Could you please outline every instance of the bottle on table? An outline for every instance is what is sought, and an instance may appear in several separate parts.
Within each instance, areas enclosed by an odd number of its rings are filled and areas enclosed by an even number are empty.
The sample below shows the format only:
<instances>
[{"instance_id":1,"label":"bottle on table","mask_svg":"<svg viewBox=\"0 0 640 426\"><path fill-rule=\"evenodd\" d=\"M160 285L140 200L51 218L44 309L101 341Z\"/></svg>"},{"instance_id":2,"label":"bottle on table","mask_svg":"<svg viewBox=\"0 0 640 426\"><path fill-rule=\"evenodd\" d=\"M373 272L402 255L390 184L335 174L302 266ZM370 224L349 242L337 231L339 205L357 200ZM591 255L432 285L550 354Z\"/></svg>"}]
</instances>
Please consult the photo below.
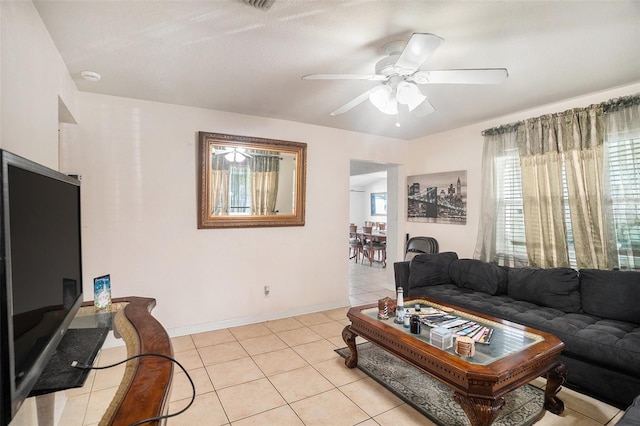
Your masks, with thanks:
<instances>
[{"instance_id":1,"label":"bottle on table","mask_svg":"<svg viewBox=\"0 0 640 426\"><path fill-rule=\"evenodd\" d=\"M404 319L404 311L403 288L398 286L397 290L396 311L396 317L394 321L398 323L403 323Z\"/></svg>"}]
</instances>

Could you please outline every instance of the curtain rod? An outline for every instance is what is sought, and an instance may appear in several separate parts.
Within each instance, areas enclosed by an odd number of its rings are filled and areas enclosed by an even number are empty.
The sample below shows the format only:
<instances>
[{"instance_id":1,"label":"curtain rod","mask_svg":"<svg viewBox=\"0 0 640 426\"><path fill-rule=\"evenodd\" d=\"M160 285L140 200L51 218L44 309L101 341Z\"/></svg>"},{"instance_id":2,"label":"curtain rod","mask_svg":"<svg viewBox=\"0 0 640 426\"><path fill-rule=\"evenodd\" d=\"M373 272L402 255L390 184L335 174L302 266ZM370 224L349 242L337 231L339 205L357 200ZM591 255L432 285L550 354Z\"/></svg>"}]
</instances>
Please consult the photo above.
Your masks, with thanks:
<instances>
[{"instance_id":1,"label":"curtain rod","mask_svg":"<svg viewBox=\"0 0 640 426\"><path fill-rule=\"evenodd\" d=\"M614 111L634 105L640 105L640 93L637 94L615 98L609 100L598 104L593 104L587 107L570 109L560 113L546 114L547 115L561 115L570 111L576 111L595 108L602 108L604 113ZM525 122L523 121L519 121L517 122L511 123L492 128L486 129L481 132L482 136L488 136L506 133L512 131Z\"/></svg>"}]
</instances>

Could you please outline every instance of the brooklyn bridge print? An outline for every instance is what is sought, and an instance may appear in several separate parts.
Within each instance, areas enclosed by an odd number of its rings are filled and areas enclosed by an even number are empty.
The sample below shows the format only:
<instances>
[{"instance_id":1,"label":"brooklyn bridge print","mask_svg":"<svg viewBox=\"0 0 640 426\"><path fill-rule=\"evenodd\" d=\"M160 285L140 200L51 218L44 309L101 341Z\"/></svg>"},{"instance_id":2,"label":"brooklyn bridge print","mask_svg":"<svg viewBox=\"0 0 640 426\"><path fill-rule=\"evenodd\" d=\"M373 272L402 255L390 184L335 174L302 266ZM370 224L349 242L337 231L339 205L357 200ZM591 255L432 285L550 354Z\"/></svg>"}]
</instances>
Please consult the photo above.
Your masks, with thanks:
<instances>
[{"instance_id":1,"label":"brooklyn bridge print","mask_svg":"<svg viewBox=\"0 0 640 426\"><path fill-rule=\"evenodd\" d=\"M408 196L407 220L413 222L445 223L450 224L466 224L467 208L467 175L466 171L448 172L410 176L407 177Z\"/></svg>"}]
</instances>

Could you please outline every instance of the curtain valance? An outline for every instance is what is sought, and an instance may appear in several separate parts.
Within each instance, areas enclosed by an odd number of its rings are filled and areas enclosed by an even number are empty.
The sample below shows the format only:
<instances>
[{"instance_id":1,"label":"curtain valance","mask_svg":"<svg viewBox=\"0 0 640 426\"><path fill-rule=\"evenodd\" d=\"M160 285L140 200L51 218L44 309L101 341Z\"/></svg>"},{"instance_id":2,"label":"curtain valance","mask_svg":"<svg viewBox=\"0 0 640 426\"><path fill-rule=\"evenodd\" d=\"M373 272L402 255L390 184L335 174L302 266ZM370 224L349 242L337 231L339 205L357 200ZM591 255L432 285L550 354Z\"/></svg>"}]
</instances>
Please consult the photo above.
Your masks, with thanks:
<instances>
[{"instance_id":1,"label":"curtain valance","mask_svg":"<svg viewBox=\"0 0 640 426\"><path fill-rule=\"evenodd\" d=\"M570 109L565 111L536 117L529 118L525 120L507 124L487 129L482 132L482 136L490 136L510 132L516 130L526 122L534 120L549 120L555 118L559 118L584 114L589 111L600 110L605 114L609 112L614 111L634 105L640 105L640 93L637 94L611 99L605 102L597 104L593 104L587 107Z\"/></svg>"}]
</instances>

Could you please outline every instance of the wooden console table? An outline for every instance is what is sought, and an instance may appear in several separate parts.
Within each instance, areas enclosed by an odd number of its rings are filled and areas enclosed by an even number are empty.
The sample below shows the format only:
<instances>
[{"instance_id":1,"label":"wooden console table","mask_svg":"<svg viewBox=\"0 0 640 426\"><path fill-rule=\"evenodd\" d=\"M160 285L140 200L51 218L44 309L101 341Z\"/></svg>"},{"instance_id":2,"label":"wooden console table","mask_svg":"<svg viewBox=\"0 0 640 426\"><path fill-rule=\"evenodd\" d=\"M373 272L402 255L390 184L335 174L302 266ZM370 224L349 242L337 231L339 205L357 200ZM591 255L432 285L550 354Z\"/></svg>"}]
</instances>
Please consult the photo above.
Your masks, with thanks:
<instances>
[{"instance_id":1,"label":"wooden console table","mask_svg":"<svg viewBox=\"0 0 640 426\"><path fill-rule=\"evenodd\" d=\"M98 425L128 425L144 419L163 415L167 413L169 396L173 374L173 363L164 358L150 356L138 358L127 363L124 375L116 394ZM114 319L114 331L117 337L121 337L126 344L128 357L135 355L151 353L173 357L171 342L165 328L149 313L156 305L155 298L125 297L112 299L112 305L126 304L123 309L117 310ZM153 421L144 425L158 425L165 422ZM83 306L91 309L93 302L86 302Z\"/></svg>"},{"instance_id":2,"label":"wooden console table","mask_svg":"<svg viewBox=\"0 0 640 426\"><path fill-rule=\"evenodd\" d=\"M112 400L103 413L93 413L95 418L101 418L98 424L102 426L119 426L130 425L143 420L164 415L168 412L168 403L173 375L173 362L166 358L153 356L143 356L128 361L118 388ZM173 358L173 352L171 342L165 329L150 313L157 303L154 298L135 297L113 298L110 308L96 311L91 300L83 303L70 325L70 329L108 328L113 330L115 337L122 338L126 346L127 358L142 354L157 354ZM64 401L61 407L56 399L57 392L48 392L34 397L34 403L28 411L22 411L22 417L16 416L11 424L22 425L54 426L56 411L64 408ZM163 419L143 423L145 426L165 424ZM60 400L67 401L64 395Z\"/></svg>"}]
</instances>

